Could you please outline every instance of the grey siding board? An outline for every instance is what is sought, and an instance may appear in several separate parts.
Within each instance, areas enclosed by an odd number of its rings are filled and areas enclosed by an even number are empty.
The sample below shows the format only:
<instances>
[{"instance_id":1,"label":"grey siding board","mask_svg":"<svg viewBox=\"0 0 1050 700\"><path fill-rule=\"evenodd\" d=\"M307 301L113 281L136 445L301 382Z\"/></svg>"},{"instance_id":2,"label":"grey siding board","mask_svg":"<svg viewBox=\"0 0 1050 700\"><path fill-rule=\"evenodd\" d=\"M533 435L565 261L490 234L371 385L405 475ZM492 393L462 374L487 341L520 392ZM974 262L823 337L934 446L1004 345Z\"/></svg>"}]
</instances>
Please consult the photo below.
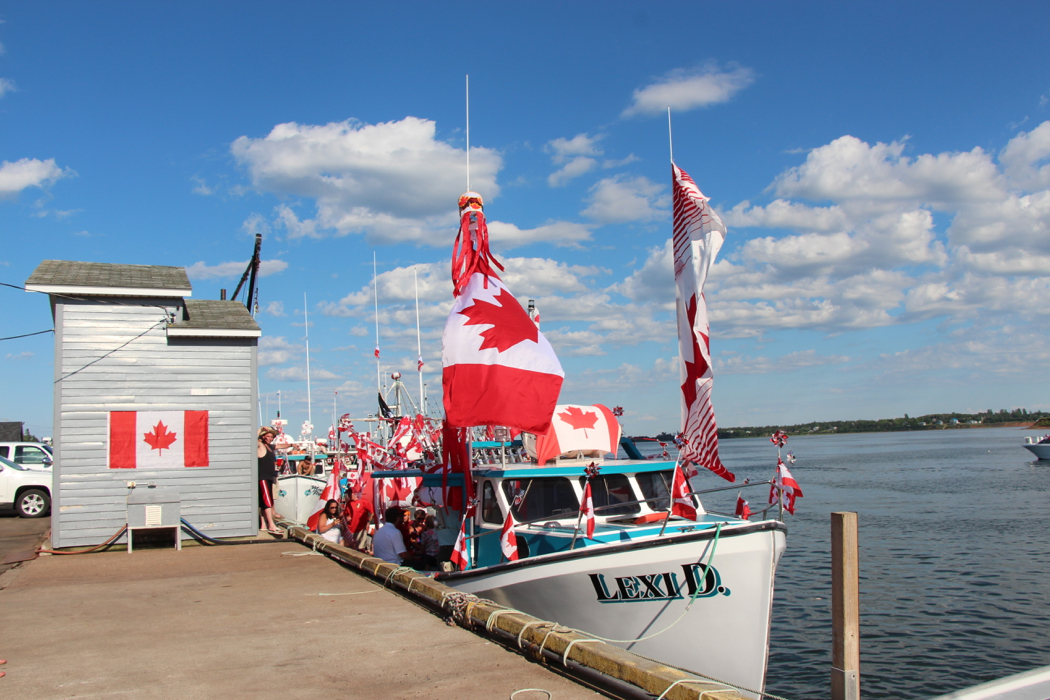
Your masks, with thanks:
<instances>
[{"instance_id":1,"label":"grey siding board","mask_svg":"<svg viewBox=\"0 0 1050 700\"><path fill-rule=\"evenodd\" d=\"M179 489L183 517L212 536L221 537L252 535L258 527L255 445L257 339L167 338L165 310L181 312L181 301L168 299L124 299L118 305L89 299L55 302L55 425L57 457L52 525L54 546L63 547L98 544L118 530L126 520L127 481ZM172 469L110 469L107 462L109 411L209 410L209 467Z\"/></svg>"}]
</instances>

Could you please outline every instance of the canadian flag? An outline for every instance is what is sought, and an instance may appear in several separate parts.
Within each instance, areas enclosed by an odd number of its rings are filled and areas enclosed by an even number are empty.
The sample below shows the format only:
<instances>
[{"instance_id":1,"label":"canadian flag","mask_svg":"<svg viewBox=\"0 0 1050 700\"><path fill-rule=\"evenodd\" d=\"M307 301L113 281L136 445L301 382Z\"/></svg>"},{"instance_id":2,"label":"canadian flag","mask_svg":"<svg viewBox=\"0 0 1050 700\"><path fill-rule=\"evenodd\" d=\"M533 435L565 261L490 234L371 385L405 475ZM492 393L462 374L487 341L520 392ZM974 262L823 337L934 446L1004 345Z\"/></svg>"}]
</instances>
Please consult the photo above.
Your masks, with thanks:
<instances>
[{"instance_id":1,"label":"canadian flag","mask_svg":"<svg viewBox=\"0 0 1050 700\"><path fill-rule=\"evenodd\" d=\"M209 411L114 411L109 413L109 468L115 469L136 468L144 469L194 467L205 467L209 465L208 421Z\"/></svg>"},{"instance_id":2,"label":"canadian flag","mask_svg":"<svg viewBox=\"0 0 1050 700\"><path fill-rule=\"evenodd\" d=\"M581 507L581 514L586 524L586 538L593 539L596 521L590 481L588 480L584 489L583 499L583 503Z\"/></svg>"},{"instance_id":3,"label":"canadian flag","mask_svg":"<svg viewBox=\"0 0 1050 700\"><path fill-rule=\"evenodd\" d=\"M769 503L776 504L779 499L785 510L792 514L795 514L795 499L804 495L801 489L782 460L778 456L776 476L770 490Z\"/></svg>"},{"instance_id":4,"label":"canadian flag","mask_svg":"<svg viewBox=\"0 0 1050 700\"><path fill-rule=\"evenodd\" d=\"M339 470L337 466L330 473L326 484L321 494L318 502L312 514L308 517L307 522L308 528L312 531L316 531L319 522L320 516L324 510L326 505L329 500L340 500L339 478L338 474Z\"/></svg>"},{"instance_id":5,"label":"canadian flag","mask_svg":"<svg viewBox=\"0 0 1050 700\"><path fill-rule=\"evenodd\" d=\"M689 492L688 482L684 475L680 466L676 464L674 472L671 494L672 503L671 508L671 514L694 520L697 520L697 512Z\"/></svg>"},{"instance_id":6,"label":"canadian flag","mask_svg":"<svg viewBox=\"0 0 1050 700\"><path fill-rule=\"evenodd\" d=\"M740 518L746 520L750 517L752 513L750 509L749 503L739 494L736 506L735 515Z\"/></svg>"},{"instance_id":7,"label":"canadian flag","mask_svg":"<svg viewBox=\"0 0 1050 700\"><path fill-rule=\"evenodd\" d=\"M513 527L514 523L512 514L508 511L501 533L500 544L502 553L507 561L517 561L519 557L515 533Z\"/></svg>"},{"instance_id":8,"label":"canadian flag","mask_svg":"<svg viewBox=\"0 0 1050 700\"><path fill-rule=\"evenodd\" d=\"M536 457L538 465L544 465L547 461L565 453L581 450L616 454L619 446L621 428L612 411L603 405L590 406L574 405L559 405L555 407L550 426L546 432L537 436L536 447Z\"/></svg>"},{"instance_id":9,"label":"canadian flag","mask_svg":"<svg viewBox=\"0 0 1050 700\"><path fill-rule=\"evenodd\" d=\"M442 351L444 402L447 426L468 427L483 425L500 425L540 434L549 428L563 380L564 373L552 347L505 285L494 275L477 272L472 274L454 304L444 330Z\"/></svg>"},{"instance_id":10,"label":"canadian flag","mask_svg":"<svg viewBox=\"0 0 1050 700\"><path fill-rule=\"evenodd\" d=\"M465 570L469 564L469 557L467 548L466 531L466 518L464 518L461 524L461 529L456 541L450 560L460 570Z\"/></svg>"}]
</instances>

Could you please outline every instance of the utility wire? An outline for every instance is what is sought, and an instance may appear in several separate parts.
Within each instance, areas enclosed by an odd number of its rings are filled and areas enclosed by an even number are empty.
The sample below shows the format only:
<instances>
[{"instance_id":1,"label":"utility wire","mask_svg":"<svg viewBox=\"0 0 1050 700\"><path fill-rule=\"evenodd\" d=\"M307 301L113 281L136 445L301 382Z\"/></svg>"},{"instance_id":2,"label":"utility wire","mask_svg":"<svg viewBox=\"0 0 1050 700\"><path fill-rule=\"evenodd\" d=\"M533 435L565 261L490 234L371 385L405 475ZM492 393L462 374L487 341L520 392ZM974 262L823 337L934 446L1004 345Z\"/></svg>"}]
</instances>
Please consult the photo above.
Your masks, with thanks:
<instances>
[{"instance_id":1,"label":"utility wire","mask_svg":"<svg viewBox=\"0 0 1050 700\"><path fill-rule=\"evenodd\" d=\"M28 337L39 335L47 333L52 333L55 331L52 329L48 329L48 330L25 334L8 337L0 338L0 341L4 341Z\"/></svg>"}]
</instances>

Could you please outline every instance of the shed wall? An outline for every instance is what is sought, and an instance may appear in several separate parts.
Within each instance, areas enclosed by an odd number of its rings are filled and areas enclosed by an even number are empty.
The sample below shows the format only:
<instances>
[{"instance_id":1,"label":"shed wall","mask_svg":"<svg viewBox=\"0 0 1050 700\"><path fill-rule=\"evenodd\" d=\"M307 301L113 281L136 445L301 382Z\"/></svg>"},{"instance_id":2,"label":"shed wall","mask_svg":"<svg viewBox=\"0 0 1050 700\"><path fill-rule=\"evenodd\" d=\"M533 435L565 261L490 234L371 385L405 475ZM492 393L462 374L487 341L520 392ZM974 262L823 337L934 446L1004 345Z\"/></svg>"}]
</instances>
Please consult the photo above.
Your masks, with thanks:
<instances>
[{"instance_id":1,"label":"shed wall","mask_svg":"<svg viewBox=\"0 0 1050 700\"><path fill-rule=\"evenodd\" d=\"M127 481L179 489L182 517L211 537L254 535L258 528L254 414L256 399L256 339L167 338L167 314L181 309L181 300L159 299L83 300L57 300L54 305L56 327L55 440L56 460L54 479L52 536L55 547L97 544L112 536L126 521ZM108 412L152 410L207 410L209 414L209 467L160 469L110 469L108 465Z\"/></svg>"}]
</instances>

